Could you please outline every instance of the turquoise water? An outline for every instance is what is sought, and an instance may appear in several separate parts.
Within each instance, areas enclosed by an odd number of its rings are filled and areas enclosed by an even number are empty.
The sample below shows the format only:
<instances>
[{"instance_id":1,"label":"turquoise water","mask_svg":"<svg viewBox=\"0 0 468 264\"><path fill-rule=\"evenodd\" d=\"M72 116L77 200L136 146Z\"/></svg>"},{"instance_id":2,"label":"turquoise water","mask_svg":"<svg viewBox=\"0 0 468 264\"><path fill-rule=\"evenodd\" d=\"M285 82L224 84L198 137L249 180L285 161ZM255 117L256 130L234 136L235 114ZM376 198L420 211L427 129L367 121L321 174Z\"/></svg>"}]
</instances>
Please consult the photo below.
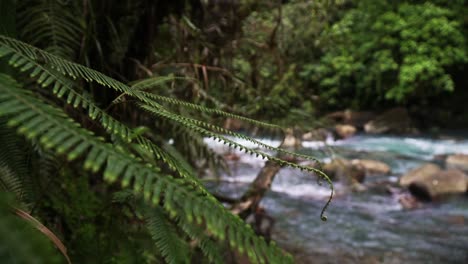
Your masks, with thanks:
<instances>
[{"instance_id":1,"label":"turquoise water","mask_svg":"<svg viewBox=\"0 0 468 264\"><path fill-rule=\"evenodd\" d=\"M329 189L324 186L318 186L313 176L290 169L283 169L277 176L271 190L261 203L276 220L274 238L281 244L292 251L301 263L468 263L468 196L462 195L434 203L425 204L421 209L411 210L404 210L398 202L396 197L374 186L381 181L389 184L396 183L401 174L426 162L440 162L436 156L454 153L468 153L468 140L391 137L357 136L348 140L332 142L326 147L321 143L313 142L305 143L302 152L314 155L326 160L338 155L347 158L366 158L384 161L392 167L392 175L366 179L365 184L375 183L367 192L342 194L335 198L327 213L329 221L321 222L319 214L329 194ZM218 190L233 196L241 195L249 182L254 179L264 162L249 156L241 156L240 162L231 163L232 175L223 177L224 183L218 186ZM269 141L270 144L279 144L279 141Z\"/></svg>"}]
</instances>

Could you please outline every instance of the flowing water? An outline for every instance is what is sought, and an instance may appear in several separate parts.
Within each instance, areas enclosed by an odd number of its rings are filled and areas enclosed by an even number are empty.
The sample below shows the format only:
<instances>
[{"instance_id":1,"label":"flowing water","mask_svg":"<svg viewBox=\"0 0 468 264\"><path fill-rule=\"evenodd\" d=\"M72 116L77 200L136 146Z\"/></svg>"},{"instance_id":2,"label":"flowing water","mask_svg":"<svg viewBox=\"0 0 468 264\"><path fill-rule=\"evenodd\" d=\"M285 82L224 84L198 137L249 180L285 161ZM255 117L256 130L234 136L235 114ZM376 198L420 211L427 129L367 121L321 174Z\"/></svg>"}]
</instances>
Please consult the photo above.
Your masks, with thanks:
<instances>
[{"instance_id":1,"label":"flowing water","mask_svg":"<svg viewBox=\"0 0 468 264\"><path fill-rule=\"evenodd\" d=\"M367 177L365 184L374 186L360 193L345 193L336 197L327 211L328 221L323 223L320 219L320 212L330 192L326 185L319 186L313 176L293 169L282 169L276 177L271 190L261 203L268 213L276 219L274 235L275 240L295 255L298 262L307 263L468 263L468 197L461 195L425 205L421 209L405 210L399 203L397 197L375 186L395 183L403 173L426 162L442 163L436 156L454 153L468 153L468 140L391 137L357 136L350 139L341 141L328 141L328 146L320 142L304 142L301 152L316 156L325 161L336 156L348 158L365 158L383 161L392 167L392 175L376 177ZM232 175L224 175L221 182L211 186L219 192L233 196L240 195L254 178L264 164L263 160L237 153L241 156L239 161L231 163ZM209 143L219 151L224 151L223 147L214 143ZM267 144L279 145L279 141L265 140Z\"/></svg>"}]
</instances>

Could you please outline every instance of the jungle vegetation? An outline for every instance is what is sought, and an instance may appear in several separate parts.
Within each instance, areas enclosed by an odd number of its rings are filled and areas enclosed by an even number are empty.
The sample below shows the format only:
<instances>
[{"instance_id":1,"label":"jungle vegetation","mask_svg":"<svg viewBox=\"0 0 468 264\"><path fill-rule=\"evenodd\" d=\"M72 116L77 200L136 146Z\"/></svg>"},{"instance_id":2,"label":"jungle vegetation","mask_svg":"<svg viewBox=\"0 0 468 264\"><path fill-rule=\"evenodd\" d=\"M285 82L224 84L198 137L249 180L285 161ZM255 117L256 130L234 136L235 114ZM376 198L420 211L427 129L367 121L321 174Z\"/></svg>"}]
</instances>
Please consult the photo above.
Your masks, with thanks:
<instances>
[{"instance_id":1,"label":"jungle vegetation","mask_svg":"<svg viewBox=\"0 0 468 264\"><path fill-rule=\"evenodd\" d=\"M205 145L204 138L212 138L275 164L306 170L330 182L318 167L299 166L273 153L311 158L266 145L252 138L223 128L225 118L237 119L268 133L280 133L287 127L309 128L318 125L322 115L331 111L348 108L357 110L382 109L395 106L408 107L415 116L427 117L431 124L448 126L466 124L465 102L468 98L466 72L468 61L468 2L463 0L404 1L336 0L304 1L224 1L204 0L182 1L37 0L27 1L3 0L0 4L0 219L0 259L13 263L222 263L246 258L252 263L291 263L293 258L273 242L267 241L244 222L245 214L235 215L204 187L202 178L206 169L216 172L225 169L224 160ZM231 139L238 138L254 142L259 148L248 148ZM446 110L428 114L435 107Z\"/></svg>"}]
</instances>

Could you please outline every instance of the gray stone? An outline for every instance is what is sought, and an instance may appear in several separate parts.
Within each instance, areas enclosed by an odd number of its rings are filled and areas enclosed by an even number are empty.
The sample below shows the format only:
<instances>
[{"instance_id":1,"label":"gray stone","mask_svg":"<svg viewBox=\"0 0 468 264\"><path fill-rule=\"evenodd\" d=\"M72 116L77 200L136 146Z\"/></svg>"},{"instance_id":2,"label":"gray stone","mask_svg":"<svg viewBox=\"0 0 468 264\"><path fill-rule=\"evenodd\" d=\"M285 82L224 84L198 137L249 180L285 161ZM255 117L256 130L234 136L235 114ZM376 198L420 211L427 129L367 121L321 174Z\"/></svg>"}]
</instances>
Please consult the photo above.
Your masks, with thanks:
<instances>
[{"instance_id":1,"label":"gray stone","mask_svg":"<svg viewBox=\"0 0 468 264\"><path fill-rule=\"evenodd\" d=\"M467 175L462 172L462 171L454 169L449 170L437 172L427 177L411 182L408 188L413 195L419 198L427 200L432 200L441 196L449 194L461 194L466 193L467 189Z\"/></svg>"},{"instance_id":2,"label":"gray stone","mask_svg":"<svg viewBox=\"0 0 468 264\"><path fill-rule=\"evenodd\" d=\"M375 160L365 159L355 159L351 161L353 165L356 165L361 166L365 169L366 173L366 175L385 175L390 174L391 170L390 166L383 162Z\"/></svg>"},{"instance_id":3,"label":"gray stone","mask_svg":"<svg viewBox=\"0 0 468 264\"><path fill-rule=\"evenodd\" d=\"M413 127L411 119L406 109L404 108L395 108L385 112L374 119L368 122L364 125L364 129L366 133L376 134L393 133L401 134L402 133L412 133L416 132L415 128Z\"/></svg>"},{"instance_id":4,"label":"gray stone","mask_svg":"<svg viewBox=\"0 0 468 264\"><path fill-rule=\"evenodd\" d=\"M430 176L441 171L441 169L438 165L430 163L423 165L408 172L400 178L400 185L404 187L408 187L412 182L419 181L425 181L430 178Z\"/></svg>"},{"instance_id":5,"label":"gray stone","mask_svg":"<svg viewBox=\"0 0 468 264\"><path fill-rule=\"evenodd\" d=\"M467 172L468 170L468 155L464 154L457 154L453 155L449 155L446 159L446 167L449 169L458 169Z\"/></svg>"},{"instance_id":6,"label":"gray stone","mask_svg":"<svg viewBox=\"0 0 468 264\"><path fill-rule=\"evenodd\" d=\"M335 128L335 132L338 137L338 138L345 139L351 137L355 134L357 130L354 126L350 125L336 125Z\"/></svg>"}]
</instances>

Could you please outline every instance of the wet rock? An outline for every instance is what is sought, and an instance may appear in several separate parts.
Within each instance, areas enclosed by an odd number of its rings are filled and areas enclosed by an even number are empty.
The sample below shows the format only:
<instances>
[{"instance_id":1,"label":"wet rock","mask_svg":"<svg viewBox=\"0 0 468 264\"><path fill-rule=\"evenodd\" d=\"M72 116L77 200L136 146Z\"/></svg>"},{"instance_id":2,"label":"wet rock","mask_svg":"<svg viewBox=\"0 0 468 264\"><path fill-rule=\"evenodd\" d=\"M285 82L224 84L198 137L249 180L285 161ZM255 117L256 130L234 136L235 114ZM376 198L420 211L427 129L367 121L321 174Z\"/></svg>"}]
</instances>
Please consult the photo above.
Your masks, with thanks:
<instances>
[{"instance_id":1,"label":"wet rock","mask_svg":"<svg viewBox=\"0 0 468 264\"><path fill-rule=\"evenodd\" d=\"M244 129L245 127L245 125L243 121L237 119L231 118L227 118L224 123L223 127L228 130L235 131L239 131Z\"/></svg>"},{"instance_id":2,"label":"wet rock","mask_svg":"<svg viewBox=\"0 0 468 264\"><path fill-rule=\"evenodd\" d=\"M408 172L400 178L400 185L404 187L408 187L411 183L418 181L423 181L423 182L430 178L432 175L441 171L441 169L438 165L430 163L423 165Z\"/></svg>"},{"instance_id":3,"label":"wet rock","mask_svg":"<svg viewBox=\"0 0 468 264\"><path fill-rule=\"evenodd\" d=\"M352 184L356 181L360 183L364 182L365 176L365 171L363 167L359 165L353 165L349 160L341 159L334 159L333 161L324 165L322 169L330 178L334 180L338 180L342 181L346 183Z\"/></svg>"},{"instance_id":4,"label":"wet rock","mask_svg":"<svg viewBox=\"0 0 468 264\"><path fill-rule=\"evenodd\" d=\"M366 172L366 175L388 175L391 171L391 170L390 166L383 162L375 160L365 159L353 159L351 163L358 166L363 167Z\"/></svg>"},{"instance_id":5,"label":"wet rock","mask_svg":"<svg viewBox=\"0 0 468 264\"><path fill-rule=\"evenodd\" d=\"M359 182L353 182L351 186L351 190L354 192L363 192L368 191L368 187L363 184Z\"/></svg>"},{"instance_id":6,"label":"wet rock","mask_svg":"<svg viewBox=\"0 0 468 264\"><path fill-rule=\"evenodd\" d=\"M282 148L298 149L299 148L302 146L302 142L301 138L297 136L294 130L290 128L287 128L285 132L285 136L281 145Z\"/></svg>"},{"instance_id":7,"label":"wet rock","mask_svg":"<svg viewBox=\"0 0 468 264\"><path fill-rule=\"evenodd\" d=\"M410 116L405 108L394 108L389 110L378 116L374 119L366 123L364 127L365 132L373 134L394 133L400 134L403 133L413 133L416 131L412 123Z\"/></svg>"},{"instance_id":8,"label":"wet rock","mask_svg":"<svg viewBox=\"0 0 468 264\"><path fill-rule=\"evenodd\" d=\"M422 207L422 203L415 197L407 193L401 193L403 194L399 194L398 201L402 207L403 209L408 210L417 209Z\"/></svg>"},{"instance_id":9,"label":"wet rock","mask_svg":"<svg viewBox=\"0 0 468 264\"><path fill-rule=\"evenodd\" d=\"M334 131L338 138L343 139L349 138L355 134L357 130L356 127L355 127L351 125L336 125Z\"/></svg>"},{"instance_id":10,"label":"wet rock","mask_svg":"<svg viewBox=\"0 0 468 264\"><path fill-rule=\"evenodd\" d=\"M326 118L333 120L335 122L344 124L351 125L357 128L363 128L364 125L375 117L375 114L371 112L358 111L354 111L347 109L349 110L335 112L331 113L326 116Z\"/></svg>"},{"instance_id":11,"label":"wet rock","mask_svg":"<svg viewBox=\"0 0 468 264\"><path fill-rule=\"evenodd\" d=\"M330 133L327 129L322 128L318 128L303 134L302 136L302 140L305 141L326 141L327 138Z\"/></svg>"},{"instance_id":12,"label":"wet rock","mask_svg":"<svg viewBox=\"0 0 468 264\"><path fill-rule=\"evenodd\" d=\"M446 158L445 163L446 161L446 167L449 169L458 169L467 172L468 170L468 155L464 154L457 154L453 155L450 155Z\"/></svg>"},{"instance_id":13,"label":"wet rock","mask_svg":"<svg viewBox=\"0 0 468 264\"><path fill-rule=\"evenodd\" d=\"M467 220L463 215L449 215L446 220L448 223L449 224L453 225L464 226L466 224Z\"/></svg>"},{"instance_id":14,"label":"wet rock","mask_svg":"<svg viewBox=\"0 0 468 264\"><path fill-rule=\"evenodd\" d=\"M453 169L437 172L431 175L415 181L411 182L408 187L410 192L415 196L423 200L433 200L436 198L449 194L461 194L466 193L467 189L467 181L468 179L466 174L459 170Z\"/></svg>"},{"instance_id":15,"label":"wet rock","mask_svg":"<svg viewBox=\"0 0 468 264\"><path fill-rule=\"evenodd\" d=\"M386 185L385 188L386 193L393 195L397 195L402 193L403 191L403 189L395 187L390 185Z\"/></svg>"}]
</instances>

